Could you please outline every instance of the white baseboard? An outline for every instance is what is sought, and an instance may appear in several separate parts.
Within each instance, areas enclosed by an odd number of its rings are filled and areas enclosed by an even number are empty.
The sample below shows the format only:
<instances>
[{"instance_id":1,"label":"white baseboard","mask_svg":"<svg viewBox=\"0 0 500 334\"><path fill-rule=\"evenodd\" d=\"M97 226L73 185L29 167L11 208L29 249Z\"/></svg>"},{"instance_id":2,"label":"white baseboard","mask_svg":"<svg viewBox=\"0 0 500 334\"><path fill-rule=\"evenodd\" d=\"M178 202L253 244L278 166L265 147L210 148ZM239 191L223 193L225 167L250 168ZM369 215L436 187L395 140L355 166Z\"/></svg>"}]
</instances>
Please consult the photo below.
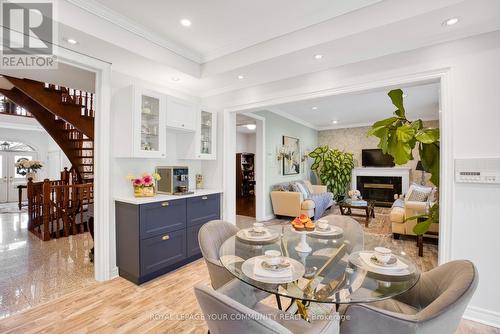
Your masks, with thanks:
<instances>
[{"instance_id":1,"label":"white baseboard","mask_svg":"<svg viewBox=\"0 0 500 334\"><path fill-rule=\"evenodd\" d=\"M495 327L500 328L500 313L498 312L492 311L485 309L473 306L468 306L464 314L463 318L477 322L487 325Z\"/></svg>"},{"instance_id":2,"label":"white baseboard","mask_svg":"<svg viewBox=\"0 0 500 334\"><path fill-rule=\"evenodd\" d=\"M109 276L110 278L108 279L112 279L119 276L119 274L118 267L114 267L110 272L110 276Z\"/></svg>"},{"instance_id":3,"label":"white baseboard","mask_svg":"<svg viewBox=\"0 0 500 334\"><path fill-rule=\"evenodd\" d=\"M258 221L267 221L275 218L275 215L271 215L273 214L270 215L261 217Z\"/></svg>"}]
</instances>

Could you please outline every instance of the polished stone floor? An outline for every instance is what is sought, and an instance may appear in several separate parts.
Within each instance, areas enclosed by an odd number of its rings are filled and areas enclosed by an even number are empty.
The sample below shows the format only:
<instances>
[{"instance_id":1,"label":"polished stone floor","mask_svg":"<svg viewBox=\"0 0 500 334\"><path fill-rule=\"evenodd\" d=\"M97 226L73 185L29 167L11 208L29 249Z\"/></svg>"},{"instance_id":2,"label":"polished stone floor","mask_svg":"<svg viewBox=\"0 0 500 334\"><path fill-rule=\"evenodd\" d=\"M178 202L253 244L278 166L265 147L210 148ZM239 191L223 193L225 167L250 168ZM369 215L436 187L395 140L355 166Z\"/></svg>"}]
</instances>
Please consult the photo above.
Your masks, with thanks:
<instances>
[{"instance_id":1,"label":"polished stone floor","mask_svg":"<svg viewBox=\"0 0 500 334\"><path fill-rule=\"evenodd\" d=\"M92 246L92 239L88 233L43 242L27 230L28 215L25 210L19 211L16 204L11 206L3 204L0 213L0 319L11 315L79 289L94 281L94 269L87 254Z\"/></svg>"}]
</instances>

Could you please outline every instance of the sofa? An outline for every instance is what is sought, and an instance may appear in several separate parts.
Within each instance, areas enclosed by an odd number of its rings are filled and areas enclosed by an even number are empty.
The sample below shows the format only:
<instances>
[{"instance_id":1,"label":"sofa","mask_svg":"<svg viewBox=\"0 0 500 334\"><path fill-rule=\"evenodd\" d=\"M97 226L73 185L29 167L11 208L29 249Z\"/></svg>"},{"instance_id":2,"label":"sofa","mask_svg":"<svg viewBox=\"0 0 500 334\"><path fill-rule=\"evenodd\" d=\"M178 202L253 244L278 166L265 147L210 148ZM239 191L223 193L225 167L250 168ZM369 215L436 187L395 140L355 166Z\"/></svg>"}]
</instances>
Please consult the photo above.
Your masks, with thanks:
<instances>
[{"instance_id":1,"label":"sofa","mask_svg":"<svg viewBox=\"0 0 500 334\"><path fill-rule=\"evenodd\" d=\"M301 214L305 214L309 217L321 216L325 210L335 204L333 200L333 195L327 191L327 187L323 185L313 185L307 180L297 181L282 183L275 185L270 193L273 210L275 215L282 216L296 217ZM317 208L317 203L323 203L321 208ZM318 210L324 211L319 213Z\"/></svg>"},{"instance_id":2,"label":"sofa","mask_svg":"<svg viewBox=\"0 0 500 334\"><path fill-rule=\"evenodd\" d=\"M416 235L413 231L414 226L417 224L417 219L405 220L408 218L419 215L425 214L428 208L435 204L436 189L431 187L424 187L416 184L412 184L409 189L408 192L404 197L396 199L392 207L390 214L390 219L392 227L392 231L394 238L399 239L400 235ZM412 193L415 191L425 192L429 194L425 200L412 200ZM439 225L435 223L430 226L429 231L432 232L439 232Z\"/></svg>"}]
</instances>

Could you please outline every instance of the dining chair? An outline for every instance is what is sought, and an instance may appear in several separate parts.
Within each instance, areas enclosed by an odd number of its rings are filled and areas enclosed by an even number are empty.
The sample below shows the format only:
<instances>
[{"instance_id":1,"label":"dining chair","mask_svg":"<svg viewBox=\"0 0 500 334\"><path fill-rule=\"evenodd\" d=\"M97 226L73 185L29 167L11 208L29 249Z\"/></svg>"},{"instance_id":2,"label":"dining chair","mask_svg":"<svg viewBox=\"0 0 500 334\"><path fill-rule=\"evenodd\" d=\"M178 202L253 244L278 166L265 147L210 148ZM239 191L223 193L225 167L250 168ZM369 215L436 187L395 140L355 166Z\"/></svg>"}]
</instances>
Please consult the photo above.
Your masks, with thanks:
<instances>
[{"instance_id":1,"label":"dining chair","mask_svg":"<svg viewBox=\"0 0 500 334\"><path fill-rule=\"evenodd\" d=\"M450 333L455 333L466 307L472 296L478 284L478 273L472 262L464 260L459 260L446 263L422 274L420 279L415 286L405 293L391 299L367 304L357 304L348 306L343 313L350 320L343 320L340 329L341 334L385 333L417 334Z\"/></svg>"},{"instance_id":2,"label":"dining chair","mask_svg":"<svg viewBox=\"0 0 500 334\"><path fill-rule=\"evenodd\" d=\"M238 280L233 280L216 291L200 283L194 287L195 294L202 311L211 334L234 333L245 334L250 333L273 334L290 334L294 333L315 334L335 334L339 332L338 314L334 312L326 316L324 320L305 321L294 315L271 307L259 302L254 289L249 285Z\"/></svg>"},{"instance_id":3,"label":"dining chair","mask_svg":"<svg viewBox=\"0 0 500 334\"><path fill-rule=\"evenodd\" d=\"M234 276L220 263L219 250L224 241L233 236L238 232L238 228L235 225L225 221L219 220L213 220L203 225L200 229L198 235L198 239L201 251L207 265L212 286L216 290L234 278Z\"/></svg>"}]
</instances>

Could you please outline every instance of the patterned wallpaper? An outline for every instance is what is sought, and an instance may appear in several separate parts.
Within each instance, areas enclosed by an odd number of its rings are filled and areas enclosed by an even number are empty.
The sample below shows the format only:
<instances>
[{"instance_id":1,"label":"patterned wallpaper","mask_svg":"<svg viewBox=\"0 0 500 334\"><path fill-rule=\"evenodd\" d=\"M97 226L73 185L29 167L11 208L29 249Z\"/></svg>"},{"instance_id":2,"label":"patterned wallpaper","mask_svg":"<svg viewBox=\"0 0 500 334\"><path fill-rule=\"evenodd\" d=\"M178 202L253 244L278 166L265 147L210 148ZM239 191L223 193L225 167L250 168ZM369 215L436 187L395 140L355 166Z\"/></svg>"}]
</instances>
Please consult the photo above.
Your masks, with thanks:
<instances>
[{"instance_id":1,"label":"patterned wallpaper","mask_svg":"<svg viewBox=\"0 0 500 334\"><path fill-rule=\"evenodd\" d=\"M362 149L368 149L377 148L378 138L372 136L368 137L367 134L371 127L357 127L355 128L349 128L329 130L320 131L319 134L318 145L328 145L332 148L335 148L349 152L354 154L355 164L356 168L361 166L361 155ZM421 172L414 170L419 159L418 149L416 147L413 153L414 160L408 162L405 166L411 167L410 174L410 182L420 183L421 177ZM425 121L423 125L430 127L439 127L439 121ZM426 172L426 180L427 184L430 176Z\"/></svg>"}]
</instances>

